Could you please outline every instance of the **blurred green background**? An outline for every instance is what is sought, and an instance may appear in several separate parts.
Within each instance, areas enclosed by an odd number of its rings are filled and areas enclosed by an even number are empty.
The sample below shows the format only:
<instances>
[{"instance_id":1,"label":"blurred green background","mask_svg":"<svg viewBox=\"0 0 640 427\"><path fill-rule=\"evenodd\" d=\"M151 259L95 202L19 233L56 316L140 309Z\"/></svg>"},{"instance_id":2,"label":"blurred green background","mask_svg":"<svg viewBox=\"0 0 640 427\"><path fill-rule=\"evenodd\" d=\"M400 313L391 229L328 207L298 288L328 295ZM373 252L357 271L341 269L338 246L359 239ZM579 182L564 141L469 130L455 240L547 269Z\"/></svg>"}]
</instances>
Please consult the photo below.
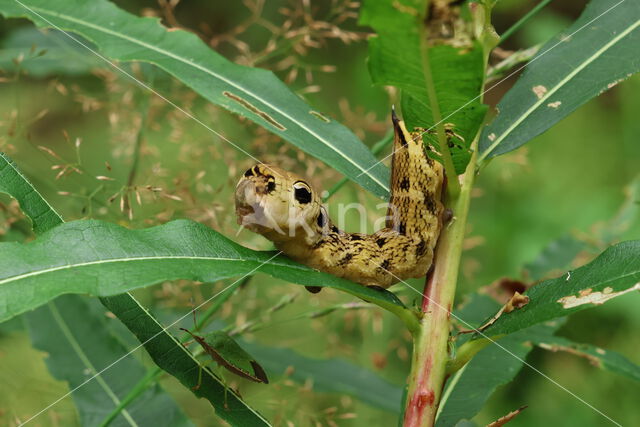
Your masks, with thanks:
<instances>
[{"instance_id":1,"label":"blurred green background","mask_svg":"<svg viewBox=\"0 0 640 427\"><path fill-rule=\"evenodd\" d=\"M252 248L269 248L271 243L235 225L232 194L238 176L254 162L210 132L61 35L49 32L45 38L25 20L0 20L0 149L12 157L64 219L96 218L138 228L186 217L197 220ZM482 171L474 194L458 299L502 277L523 278L523 266L532 260L550 243L567 233L601 247L599 232L624 203L624 190L640 172L640 78L635 76L588 104L520 150L495 159ZM357 26L357 7L347 7L347 2L259 1L234 2L115 1L132 13L163 17L166 25L190 28L230 60L272 69L317 109L349 126L370 146L383 137L389 128L389 110L395 93L372 85L366 66L368 29ZM340 358L369 369L399 386L405 382L411 350L408 334L394 317L375 309L337 311L319 319L296 319L297 315L352 299L327 289L316 296L266 276L259 276L226 303L217 321L238 325L258 319L265 327L242 338L265 347L284 347L313 358ZM536 349L528 361L558 384L525 367L513 383L499 389L474 421L485 424L524 404L530 406L514 423L532 427L551 420L562 425L606 425L605 419L562 389L561 385L626 426L638 421L638 384L594 367L583 358ZM284 375L266 386L235 380L246 400L278 425L395 425L397 414L368 405L356 397L314 390L312 381L301 385ZM318 187L329 189L341 176L258 127L205 102L160 71L147 66L126 66L127 70L261 160L275 162L310 177ZM69 391L65 383L53 380L44 367L43 354L32 349L20 318L0 326L0 425L14 425ZM639 364L640 295L636 293L573 316L561 330L563 336L620 352ZM225 285L184 282L163 283L136 293L162 319L173 319L189 311L192 297L197 305ZM578 16L586 1L556 1L500 47L515 50L546 41ZM198 400L174 380L166 377L161 383L197 425L216 425L207 402ZM12 200L0 194L0 239L21 241L30 228ZM532 7L531 1L498 1L493 22L500 33ZM73 425L78 423L71 397L66 399L35 420L33 425ZM330 212L338 202L362 202L369 206L369 231L379 215L375 200L350 183L330 200ZM515 76L485 95L487 103L494 105L513 83ZM295 301L268 317L264 313L285 295L296 296ZM640 239L640 218L635 218L620 240ZM575 263L582 264L596 253L582 254ZM146 362L143 351L135 355Z\"/></svg>"}]
</instances>

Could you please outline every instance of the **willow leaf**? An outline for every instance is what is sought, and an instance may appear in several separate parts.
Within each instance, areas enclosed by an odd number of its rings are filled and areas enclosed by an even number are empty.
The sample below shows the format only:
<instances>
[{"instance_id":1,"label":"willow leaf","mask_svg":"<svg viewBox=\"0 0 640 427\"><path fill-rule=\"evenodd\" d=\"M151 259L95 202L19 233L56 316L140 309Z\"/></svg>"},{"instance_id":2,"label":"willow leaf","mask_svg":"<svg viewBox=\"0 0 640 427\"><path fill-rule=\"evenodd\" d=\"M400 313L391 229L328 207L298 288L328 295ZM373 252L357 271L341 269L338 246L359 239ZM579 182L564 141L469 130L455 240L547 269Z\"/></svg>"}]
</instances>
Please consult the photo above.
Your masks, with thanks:
<instances>
[{"instance_id":1,"label":"willow leaf","mask_svg":"<svg viewBox=\"0 0 640 427\"><path fill-rule=\"evenodd\" d=\"M495 322L483 332L490 336L506 334L552 319L565 316L580 310L600 305L616 297L632 292L640 290L640 240L621 243L610 247L591 262L560 277L544 281L534 286L525 293L529 297L529 301L524 307L502 315Z\"/></svg>"},{"instance_id":2,"label":"willow leaf","mask_svg":"<svg viewBox=\"0 0 640 427\"><path fill-rule=\"evenodd\" d=\"M166 280L187 279L208 282L259 271L293 282L309 286L324 286L336 288L388 309L404 318L415 319L412 313L403 307L393 293L372 289L314 270L271 252L258 252L243 247L201 224L186 220L179 220L148 229L130 230L113 224L90 220L66 223L53 229L28 244L0 243L0 322L44 303L59 295L70 293L80 293L98 296L111 296Z\"/></svg>"},{"instance_id":3,"label":"willow leaf","mask_svg":"<svg viewBox=\"0 0 640 427\"><path fill-rule=\"evenodd\" d=\"M437 416L436 427L446 427L460 425L462 420L470 420L481 411L487 401L497 388L512 381L525 364L525 360L533 348L529 341L529 335L534 334L547 337L552 335L561 326L562 322L537 325L502 338L488 345L479 352L463 367L450 377L447 381ZM495 300L486 295L476 293L471 295L468 303L454 312L456 320L461 321L465 328L472 326L478 327L482 324L482 320L497 310L500 306ZM459 335L457 340L458 348L466 341L465 335Z\"/></svg>"},{"instance_id":4,"label":"willow leaf","mask_svg":"<svg viewBox=\"0 0 640 427\"><path fill-rule=\"evenodd\" d=\"M68 381L72 388L80 387L72 394L82 420L93 419L96 408L90 403L95 399L117 402L122 398L122 394L111 388L109 379L105 379L103 373L94 376L94 381L100 386L95 388L92 382L86 383L84 376L78 376L77 370L65 368L70 360L77 358L81 360L83 366L91 372L97 372L96 366L103 366L104 357L112 355L111 363L128 355L123 348L118 348L119 340L112 334L101 331L96 331L88 337L101 336L100 345L105 345L109 351L100 351L100 346L83 352L81 343L83 339L80 335L87 332L82 327L98 321L93 314L85 312L81 322L77 318L67 322L61 312L72 314L78 312L82 312L82 305L70 307L69 304L78 304L79 296L70 295L61 301L56 299L27 314L28 324L31 331L31 338L36 347L48 352L51 356L48 362L50 370L56 377ZM35 229L44 232L63 222L62 218L35 189L8 156L0 153L1 168L0 173L0 190L16 198L23 212L31 218ZM156 321L128 292L109 298L108 307L122 321L137 335L143 335L147 325L155 325ZM240 409L237 413L222 412L218 415L229 422L235 420L237 415L241 415L243 421L249 425L264 425L262 416L251 408L234 394L228 394L233 406ZM211 375L202 389L202 395L210 401L215 408L223 405L225 396L220 396L217 391L224 385ZM154 387L154 402L164 400L163 408L170 410L174 405ZM162 347L162 354L183 349L180 343L172 341L173 347L167 346L165 341ZM130 371L125 374L135 387L135 380L143 379ZM156 414L155 405L148 401L141 408ZM147 414L133 401L137 419ZM183 424L183 419L176 409L173 425ZM122 361L131 369L132 362L129 356ZM155 349L150 342L144 342L148 349ZM139 398L148 398L150 394L146 392ZM125 375L119 368L113 372ZM195 369L192 363L187 365L190 370ZM129 322L133 315L137 322ZM60 308L59 303L65 304L64 309ZM118 414L128 422L126 416ZM128 392L125 387L122 393Z\"/></svg>"},{"instance_id":5,"label":"willow leaf","mask_svg":"<svg viewBox=\"0 0 640 427\"><path fill-rule=\"evenodd\" d=\"M57 378L68 382L71 389L79 387L73 394L81 424L95 426L121 402L128 392L146 373L146 369L134 356L129 354L118 339L112 335L106 325L107 318L104 314L104 309L97 300L74 295L65 295L27 315L27 322L33 345L47 354L46 363L50 372ZM155 383L118 415L112 425L117 426L145 425L149 423L160 426L186 426L191 425L174 400ZM86 382L94 376L93 380Z\"/></svg>"},{"instance_id":6,"label":"willow leaf","mask_svg":"<svg viewBox=\"0 0 640 427\"><path fill-rule=\"evenodd\" d=\"M170 31L161 25L158 18L141 18L125 12L106 0L0 0L0 13L7 17L26 17L41 27L51 27L76 33L93 42L104 56L113 60L146 62L154 64L171 74L209 101L248 118L340 171L366 189L381 197L388 197L389 172L387 168L378 162L364 144L346 127L312 109L269 71L234 64L212 50L194 34L183 30Z\"/></svg>"},{"instance_id":7,"label":"willow leaf","mask_svg":"<svg viewBox=\"0 0 640 427\"><path fill-rule=\"evenodd\" d=\"M611 88L640 69L640 5L637 1L615 0L592 0L578 20L570 27L543 47L528 65L524 74L498 104L499 115L484 131L479 142L480 160L493 157L514 150L548 129L590 99Z\"/></svg>"},{"instance_id":8,"label":"willow leaf","mask_svg":"<svg viewBox=\"0 0 640 427\"><path fill-rule=\"evenodd\" d=\"M162 369L178 379L184 386L192 390L196 396L205 398L211 402L215 409L218 416L233 425L242 425L261 426L270 424L261 414L245 404L237 394L225 387L218 377L213 374L210 369L203 369L200 386L197 390L193 390L199 383L200 362L172 335L142 306L135 299L125 299L117 297L106 297L101 299L102 303L112 311L120 313L119 320L124 323L143 345L155 363Z\"/></svg>"},{"instance_id":9,"label":"willow leaf","mask_svg":"<svg viewBox=\"0 0 640 427\"><path fill-rule=\"evenodd\" d=\"M8 194L15 198L19 202L21 209L32 222L34 232L41 233L63 222L61 217L40 194L22 173L8 156L0 151L0 192Z\"/></svg>"},{"instance_id":10,"label":"willow leaf","mask_svg":"<svg viewBox=\"0 0 640 427\"><path fill-rule=\"evenodd\" d=\"M566 338L556 336L532 333L529 338L535 345L546 350L554 352L567 352L586 359L594 366L623 376L636 381L640 381L640 366L632 362L621 354L610 350L600 348L592 345L574 342Z\"/></svg>"}]
</instances>

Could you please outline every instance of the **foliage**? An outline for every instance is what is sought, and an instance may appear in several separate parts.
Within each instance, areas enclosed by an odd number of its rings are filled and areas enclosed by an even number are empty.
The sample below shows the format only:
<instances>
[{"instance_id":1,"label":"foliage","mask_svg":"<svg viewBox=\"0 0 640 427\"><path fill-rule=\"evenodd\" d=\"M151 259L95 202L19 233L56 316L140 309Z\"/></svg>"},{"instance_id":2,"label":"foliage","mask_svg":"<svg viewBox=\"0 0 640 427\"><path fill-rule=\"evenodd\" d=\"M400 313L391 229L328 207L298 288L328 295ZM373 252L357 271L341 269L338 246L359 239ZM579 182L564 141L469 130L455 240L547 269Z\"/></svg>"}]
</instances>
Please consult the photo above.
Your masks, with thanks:
<instances>
[{"instance_id":1,"label":"foliage","mask_svg":"<svg viewBox=\"0 0 640 427\"><path fill-rule=\"evenodd\" d=\"M498 105L499 115L483 133L480 142L481 159L493 157L521 146L549 128L590 99L606 91L640 70L640 30L640 21L637 14L637 6L631 2L621 2L614 0L591 1L577 21L540 49L537 55L533 57L523 76Z\"/></svg>"},{"instance_id":2,"label":"foliage","mask_svg":"<svg viewBox=\"0 0 640 427\"><path fill-rule=\"evenodd\" d=\"M639 179L634 179L619 215L584 234L564 229L552 243L534 248L517 266L526 270L521 280L501 280L466 297L470 300L448 316L456 295L468 289L471 246L466 219L472 195L481 193L474 180L497 173L486 162L526 144L587 102L638 71L640 19L634 2L592 0L580 17L531 56L522 77L501 98L491 122L486 126L491 80L529 56L496 49L494 1L466 2L454 6L421 0L365 1L359 11L359 24L373 29L368 42L370 76L374 85L387 86L410 128L420 128L449 175L447 203L455 217L441 235L433 277L436 288L425 287L425 302L413 284L398 285L390 292L367 288L302 266L272 251L248 249L265 244L245 234L232 241L232 228L217 219L219 211L234 216L225 200L241 167L222 144L212 149L208 139L175 118L165 103L240 152L292 166L291 153L270 134L278 136L315 158L296 156L319 181L338 179L334 169L378 198L388 196L388 169L374 158L388 138L371 150L357 137L384 134L370 111L387 111L386 101L367 108L362 118L340 101L342 118L355 132L340 124L335 114L322 114L328 101L294 92L300 70L310 86L318 69L309 51L325 46L337 59L335 40L345 44L366 38L347 21L357 16L350 2L282 8L283 25L272 25L267 18L276 6L246 2L251 17L227 34L211 37L206 26L179 24L174 3L160 1L162 18L139 17L108 1L50 0L0 0L0 13L7 18L25 17L48 32L39 33L24 24L4 35L0 66L15 73L0 80L23 91L43 79L60 93L71 91L87 116L102 104L88 95L98 79L110 93L121 94L108 116L112 128L131 115L139 119L134 132L111 135L114 167L104 164L98 142L88 142L95 152L81 156L81 137L71 144L75 162L63 159L70 150L47 143L39 149L55 160L53 181L22 150L43 138L36 131L47 110L28 121L22 111L8 114L7 137L0 137L0 148L15 157L0 153L0 189L18 202L0 200L0 317L20 334L25 321L34 348L48 353L47 366L52 376L67 382L82 425L199 424L194 396L204 398L206 408L197 410L210 422L211 411L231 425L268 425L272 422L370 424L359 412L380 422L381 413L400 415L407 425L452 425L497 418L515 407L485 416L501 386L518 387L527 367L539 374L526 357L555 357L562 351L629 380L640 381L640 366L621 354L572 335L571 324L583 309L607 304L589 317L637 294L640 278L640 241L630 225L638 218ZM197 351L185 348L189 334L178 334L196 295L196 310L211 302L192 334L225 338L211 346L233 345L237 365L263 366L271 384L255 384L238 377L221 379L209 367L202 370ZM73 196L65 187L74 187L84 202L81 219L65 223L55 209L61 196ZM305 302L279 281L333 289ZM350 398L341 399L341 409L320 409L337 392L374 407L353 409ZM264 41L264 30L271 32L262 53L254 56L242 36ZM208 157L213 152L212 176L206 185L195 172ZM495 161L501 174L525 154L524 149ZM525 296L515 308L509 303L514 289L499 288L506 282L522 288ZM510 36L526 29L542 5L505 33ZM241 116L240 122L221 119L209 102ZM525 173L493 187L494 194L527 179ZM357 93L360 83L333 79L338 87ZM77 205L60 203L65 218L77 217ZM142 201L177 203L157 212ZM326 198L346 197L342 180ZM491 280L511 274L505 266L490 272ZM143 346L151 360L133 358L131 353ZM313 309L300 315L290 311L304 303ZM594 407L595 414L617 423L603 410ZM262 343L254 341L256 330L267 334ZM410 369L404 396L399 385ZM296 407L308 395L311 408ZM235 63L223 57L240 51ZM520 211L520 228L526 223L526 212ZM224 348L203 349L220 356ZM120 198L119 213L110 203ZM230 180L217 171L227 167ZM123 73L132 83L111 74ZM215 120L201 119L214 111ZM412 340L414 356L406 354ZM526 281L554 277L535 284ZM315 19L326 11L326 21Z\"/></svg>"}]
</instances>

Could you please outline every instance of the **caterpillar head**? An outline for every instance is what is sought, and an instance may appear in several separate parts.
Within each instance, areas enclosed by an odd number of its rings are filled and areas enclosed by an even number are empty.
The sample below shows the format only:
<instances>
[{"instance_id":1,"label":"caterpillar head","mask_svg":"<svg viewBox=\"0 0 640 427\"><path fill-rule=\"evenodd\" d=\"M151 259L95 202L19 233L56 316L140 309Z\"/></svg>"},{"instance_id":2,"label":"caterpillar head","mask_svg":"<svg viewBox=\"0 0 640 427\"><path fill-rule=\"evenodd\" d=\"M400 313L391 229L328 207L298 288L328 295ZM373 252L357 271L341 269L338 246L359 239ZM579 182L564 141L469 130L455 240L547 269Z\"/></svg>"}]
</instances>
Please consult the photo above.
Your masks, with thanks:
<instances>
[{"instance_id":1,"label":"caterpillar head","mask_svg":"<svg viewBox=\"0 0 640 427\"><path fill-rule=\"evenodd\" d=\"M325 216L319 195L302 177L274 166L262 164L257 164L246 171L236 186L235 198L236 212L239 224L276 242L280 242L295 238L303 237L310 243L314 243L322 229Z\"/></svg>"}]
</instances>

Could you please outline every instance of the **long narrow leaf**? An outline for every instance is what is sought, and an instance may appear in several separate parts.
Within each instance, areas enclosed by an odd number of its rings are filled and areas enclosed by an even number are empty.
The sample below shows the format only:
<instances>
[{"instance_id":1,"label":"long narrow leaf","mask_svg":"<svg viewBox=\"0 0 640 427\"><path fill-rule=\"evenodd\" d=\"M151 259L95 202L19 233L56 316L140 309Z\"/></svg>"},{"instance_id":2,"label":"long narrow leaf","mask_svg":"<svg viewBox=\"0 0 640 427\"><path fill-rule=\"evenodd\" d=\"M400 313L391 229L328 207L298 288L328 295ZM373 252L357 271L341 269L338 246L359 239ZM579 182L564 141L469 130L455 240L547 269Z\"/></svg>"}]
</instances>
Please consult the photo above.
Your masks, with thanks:
<instances>
[{"instance_id":1,"label":"long narrow leaf","mask_svg":"<svg viewBox=\"0 0 640 427\"><path fill-rule=\"evenodd\" d=\"M4 320L45 303L55 297L67 293L81 293L99 296L111 296L166 280L187 279L208 282L259 271L287 280L309 286L325 286L339 289L386 308L401 316L414 317L392 293L368 288L312 269L270 252L258 252L243 247L201 224L186 220L177 220L161 226L140 230L130 230L113 224L89 220L66 223L46 233L33 242L27 244L11 243L0 243L0 320Z\"/></svg>"},{"instance_id":2,"label":"long narrow leaf","mask_svg":"<svg viewBox=\"0 0 640 427\"><path fill-rule=\"evenodd\" d=\"M546 350L554 352L567 352L586 359L595 367L619 374L625 377L636 381L640 381L640 367L632 362L624 356L616 352L587 344L576 343L566 338L538 333L531 333L529 339L536 345Z\"/></svg>"},{"instance_id":3,"label":"long narrow leaf","mask_svg":"<svg viewBox=\"0 0 640 427\"><path fill-rule=\"evenodd\" d=\"M19 202L21 209L32 221L34 232L39 233L46 231L63 222L61 217L40 194L35 188L19 170L13 161L7 156L0 151L0 192L8 194L15 198Z\"/></svg>"},{"instance_id":4,"label":"long narrow leaf","mask_svg":"<svg viewBox=\"0 0 640 427\"><path fill-rule=\"evenodd\" d=\"M200 362L173 336L135 300L116 297L112 298L101 298L102 303L110 310L120 313L119 320L123 322L138 339L158 366L175 377L186 387L192 390L196 396L205 398L211 402L215 409L218 416L235 426L261 426L270 424L262 415L245 404L237 394L231 390L225 390L225 386L221 382L209 369L203 369L200 386L197 390L193 390L198 384L199 378Z\"/></svg>"},{"instance_id":5,"label":"long narrow leaf","mask_svg":"<svg viewBox=\"0 0 640 427\"><path fill-rule=\"evenodd\" d=\"M41 27L52 27L77 33L92 41L107 58L123 61L137 61L153 63L174 76L208 100L247 117L333 167L368 190L381 197L388 197L389 172L386 167L378 162L371 153L354 134L345 127L313 110L279 80L270 71L240 66L230 62L209 48L194 34L184 31L169 31L155 18L140 18L125 12L106 0L81 1L57 0L0 0L0 13L7 17L26 17Z\"/></svg>"},{"instance_id":6,"label":"long narrow leaf","mask_svg":"<svg viewBox=\"0 0 640 427\"><path fill-rule=\"evenodd\" d=\"M71 388L81 387L73 396L82 425L96 425L117 406L139 379L144 377L146 370L132 355L119 360L127 351L109 331L105 324L107 317L98 315L100 305L97 301L75 295L65 295L27 316L29 330L34 346L48 354L46 361L49 371L57 378L69 382ZM114 421L114 425L126 425L131 426L152 424L168 426L180 426L191 425L171 397L160 389L159 385L154 385L128 406ZM107 367L110 367L89 382L88 380ZM114 361L119 361L111 367Z\"/></svg>"},{"instance_id":7,"label":"long narrow leaf","mask_svg":"<svg viewBox=\"0 0 640 427\"><path fill-rule=\"evenodd\" d=\"M305 384L310 381L314 390L318 392L330 392L350 395L370 405L387 411L397 413L401 408L402 387L390 383L373 372L344 360L336 358L328 359L317 359L304 356L286 348L267 347L256 343L241 343L261 364L271 374L284 374L290 366L295 368L290 375L291 379L301 384Z\"/></svg>"},{"instance_id":8,"label":"long narrow leaf","mask_svg":"<svg viewBox=\"0 0 640 427\"><path fill-rule=\"evenodd\" d=\"M525 293L529 298L528 304L521 308L507 314L503 314L495 323L484 331L488 336L507 334L552 319L565 316L580 310L602 304L614 298L631 292L640 290L640 241L628 241L610 247L590 263L555 279L547 280L531 288Z\"/></svg>"},{"instance_id":9,"label":"long narrow leaf","mask_svg":"<svg viewBox=\"0 0 640 427\"><path fill-rule=\"evenodd\" d=\"M470 420L482 409L489 398L498 387L511 382L522 368L526 358L533 348L529 340L530 334L549 337L561 326L562 322L556 322L552 325L548 324L538 325L500 339L484 348L465 366L450 377L445 387L437 418L436 426L441 427L456 426L461 420ZM482 319L499 309L499 304L488 296L479 294L474 294L469 302L461 309L455 312L457 318L466 322L465 327L471 325L480 326Z\"/></svg>"},{"instance_id":10,"label":"long narrow leaf","mask_svg":"<svg viewBox=\"0 0 640 427\"><path fill-rule=\"evenodd\" d=\"M548 129L590 99L611 88L640 69L640 3L633 0L592 0L580 18L560 35L545 45L527 67L523 76L503 98L498 105L499 115L484 131L479 143L480 159L489 158L514 150Z\"/></svg>"},{"instance_id":11,"label":"long narrow leaf","mask_svg":"<svg viewBox=\"0 0 640 427\"><path fill-rule=\"evenodd\" d=\"M72 388L81 387L73 393L82 418L92 418L91 414L83 414L84 409L92 411L96 409L82 403L90 400L94 389L86 389L84 383L87 378L82 378L80 382L76 370L68 370L57 366L59 361L64 367L68 359L79 358L85 366L77 369L87 369L86 363L91 364L95 373L94 357L103 357L112 354L114 362L126 355L123 349L116 353L118 339L112 335L105 332L101 344L109 347L110 353L85 353L79 345L73 345L73 341L81 342L78 336L84 324L90 324L96 321L88 312L79 322L67 322L60 316L52 321L50 317L54 313L61 313L56 299L27 315L30 329L36 334L46 332L47 338L38 340L32 335L35 344L51 354L50 365L52 371L57 377L66 379ZM6 155L0 153L1 169L0 190L15 197L23 211L32 219L35 229L43 232L62 223L62 218L35 189ZM145 324L155 324L155 319L128 293L109 298L109 308L120 319L127 319L134 314L139 323L126 325L141 334L137 327L144 328ZM263 424L263 418L236 396L231 395L235 405L241 407L245 422L258 424ZM99 391L108 398L115 395L119 399L119 395L112 390L99 374L95 378L101 386ZM223 404L224 398L215 393L205 392L203 388L203 394L215 407ZM223 419L231 421L233 414L221 411L220 415ZM154 412L154 405L144 405L145 409ZM173 343L174 351L183 347L178 343ZM65 345L63 349L53 348L54 344ZM139 376L129 378L133 381L143 379ZM211 377L211 381L218 381L215 377ZM220 382L216 389L223 386ZM177 423L181 417L176 416ZM130 358L124 359L131 363ZM58 328L51 327L57 324Z\"/></svg>"}]
</instances>

